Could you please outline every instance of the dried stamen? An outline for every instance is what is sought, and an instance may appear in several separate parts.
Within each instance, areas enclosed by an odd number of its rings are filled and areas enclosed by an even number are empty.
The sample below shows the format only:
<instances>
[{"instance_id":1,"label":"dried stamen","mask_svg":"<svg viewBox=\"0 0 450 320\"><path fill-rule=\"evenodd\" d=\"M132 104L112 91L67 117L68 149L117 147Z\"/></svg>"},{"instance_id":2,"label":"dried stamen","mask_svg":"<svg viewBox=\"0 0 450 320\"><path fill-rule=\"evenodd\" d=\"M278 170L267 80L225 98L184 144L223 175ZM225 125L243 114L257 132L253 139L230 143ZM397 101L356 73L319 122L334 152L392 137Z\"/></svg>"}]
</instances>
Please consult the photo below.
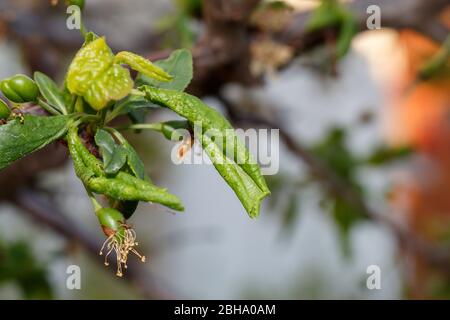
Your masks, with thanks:
<instances>
[{"instance_id":1,"label":"dried stamen","mask_svg":"<svg viewBox=\"0 0 450 320\"><path fill-rule=\"evenodd\" d=\"M126 225L121 225L124 229L124 233L123 235L117 231L110 235L104 242L100 251L100 255L103 255L103 250L107 250L105 257L105 265L109 266L108 259L109 254L113 251L116 253L117 266L117 270L116 275L122 278L123 272L123 268L127 270L127 264L128 254L131 252L140 258L141 262L145 262L146 258L140 254L135 248L139 244L136 241L136 235L135 231Z\"/></svg>"}]
</instances>

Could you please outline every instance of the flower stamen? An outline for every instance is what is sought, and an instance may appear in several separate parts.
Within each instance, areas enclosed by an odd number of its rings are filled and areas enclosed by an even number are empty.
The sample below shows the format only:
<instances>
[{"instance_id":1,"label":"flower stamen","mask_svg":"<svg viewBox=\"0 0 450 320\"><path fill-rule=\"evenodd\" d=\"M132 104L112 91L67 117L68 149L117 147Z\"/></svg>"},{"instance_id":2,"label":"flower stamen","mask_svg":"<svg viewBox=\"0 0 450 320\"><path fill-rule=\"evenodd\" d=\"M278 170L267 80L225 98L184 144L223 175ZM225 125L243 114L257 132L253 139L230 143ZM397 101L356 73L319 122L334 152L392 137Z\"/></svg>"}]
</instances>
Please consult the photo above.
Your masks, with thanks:
<instances>
[{"instance_id":1,"label":"flower stamen","mask_svg":"<svg viewBox=\"0 0 450 320\"><path fill-rule=\"evenodd\" d=\"M139 245L136 239L136 232L127 225L123 224L121 227L123 228L123 235L121 232L117 231L110 235L105 241L102 246L100 251L100 255L103 255L103 250L108 250L105 256L105 265L108 266L109 265L108 258L111 252L114 251L116 255L117 270L116 274L119 278L123 276L123 269L127 269L127 265L128 255L131 252L137 256L143 263L147 259L134 248Z\"/></svg>"}]
</instances>

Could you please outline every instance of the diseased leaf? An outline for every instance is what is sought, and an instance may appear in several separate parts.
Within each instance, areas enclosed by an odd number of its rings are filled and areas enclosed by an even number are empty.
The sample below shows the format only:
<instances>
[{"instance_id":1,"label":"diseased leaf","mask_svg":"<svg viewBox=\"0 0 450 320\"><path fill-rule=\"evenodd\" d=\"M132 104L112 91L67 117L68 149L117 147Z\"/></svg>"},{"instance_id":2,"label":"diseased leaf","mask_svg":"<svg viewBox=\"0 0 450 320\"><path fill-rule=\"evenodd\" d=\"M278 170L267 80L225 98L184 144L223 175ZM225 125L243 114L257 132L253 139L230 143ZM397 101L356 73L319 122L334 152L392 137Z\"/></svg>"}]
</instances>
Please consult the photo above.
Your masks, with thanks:
<instances>
[{"instance_id":1,"label":"diseased leaf","mask_svg":"<svg viewBox=\"0 0 450 320\"><path fill-rule=\"evenodd\" d=\"M72 94L83 96L86 101L96 110L101 110L112 100L120 100L129 94L133 86L133 81L128 70L119 65L114 64L114 56L111 50L107 45L104 38L100 38L88 43L79 50L69 68L66 79L67 87Z\"/></svg>"},{"instance_id":2,"label":"diseased leaf","mask_svg":"<svg viewBox=\"0 0 450 320\"><path fill-rule=\"evenodd\" d=\"M0 170L6 167L12 163L28 154L38 150L64 135L71 120L68 116L61 116L41 117L29 115L25 115L23 125L18 118L11 121L4 125L0 125Z\"/></svg>"},{"instance_id":3,"label":"diseased leaf","mask_svg":"<svg viewBox=\"0 0 450 320\"><path fill-rule=\"evenodd\" d=\"M115 174L125 165L127 158L127 152L123 146L117 144L114 139L107 131L101 129L97 131L95 137L95 141L100 150L102 157L103 157L104 169L107 174Z\"/></svg>"},{"instance_id":4,"label":"diseased leaf","mask_svg":"<svg viewBox=\"0 0 450 320\"><path fill-rule=\"evenodd\" d=\"M34 72L34 79L43 97L46 99L47 103L54 107L63 114L67 114L67 111L63 94L54 81L44 74L40 72Z\"/></svg>"},{"instance_id":5,"label":"diseased leaf","mask_svg":"<svg viewBox=\"0 0 450 320\"><path fill-rule=\"evenodd\" d=\"M95 110L100 110L104 108L110 100L118 100L129 94L133 86L133 82L130 76L129 70L126 69L119 65L112 65L109 69L102 74L98 76L85 93L83 97Z\"/></svg>"},{"instance_id":6,"label":"diseased leaf","mask_svg":"<svg viewBox=\"0 0 450 320\"><path fill-rule=\"evenodd\" d=\"M196 132L203 137L203 147L208 148L207 152L219 172L226 181L234 190L251 217L258 217L259 211L260 203L264 197L271 194L262 175L258 165L242 142L240 142L229 122L218 112L205 104L199 99L190 95L175 91L145 86L141 89L146 92L146 98L153 102L165 107L169 108L188 120L194 127L201 126L201 132ZM213 136L220 139L213 140ZM230 144L233 148L230 153ZM221 138L222 144L219 143Z\"/></svg>"},{"instance_id":7,"label":"diseased leaf","mask_svg":"<svg viewBox=\"0 0 450 320\"><path fill-rule=\"evenodd\" d=\"M131 52L123 51L117 54L115 58L115 63L124 63L129 65L132 69L137 71L147 76L164 82L170 81L174 78L165 72L164 70L154 64L149 60L141 56L135 54Z\"/></svg>"},{"instance_id":8,"label":"diseased leaf","mask_svg":"<svg viewBox=\"0 0 450 320\"><path fill-rule=\"evenodd\" d=\"M193 61L191 52L186 49L181 49L173 52L168 59L156 61L155 64L160 67L173 76L173 80L170 82L160 82L143 74L139 74L136 80L138 85L148 85L160 88L169 89L179 91L184 91L192 80L193 76Z\"/></svg>"},{"instance_id":9,"label":"diseased leaf","mask_svg":"<svg viewBox=\"0 0 450 320\"><path fill-rule=\"evenodd\" d=\"M247 173L238 165L223 154L223 150L206 135L202 136L202 137L202 146L203 148L210 158L213 164L219 173L234 191L238 197L251 218L256 218L259 214L261 201L270 193L267 191L262 191Z\"/></svg>"}]
</instances>

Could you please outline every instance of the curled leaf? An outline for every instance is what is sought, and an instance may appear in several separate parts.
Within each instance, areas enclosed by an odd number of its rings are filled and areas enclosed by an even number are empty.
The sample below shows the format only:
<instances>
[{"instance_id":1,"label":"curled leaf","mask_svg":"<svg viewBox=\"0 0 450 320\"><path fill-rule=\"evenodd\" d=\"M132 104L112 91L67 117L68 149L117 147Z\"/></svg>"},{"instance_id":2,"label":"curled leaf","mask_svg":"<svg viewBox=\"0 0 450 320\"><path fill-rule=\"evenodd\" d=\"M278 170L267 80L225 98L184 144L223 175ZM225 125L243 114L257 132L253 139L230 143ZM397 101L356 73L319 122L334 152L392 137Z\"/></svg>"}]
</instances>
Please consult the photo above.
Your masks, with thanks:
<instances>
[{"instance_id":1,"label":"curled leaf","mask_svg":"<svg viewBox=\"0 0 450 320\"><path fill-rule=\"evenodd\" d=\"M193 77L193 60L191 52L186 49L175 50L166 60L159 60L155 62L155 65L161 68L174 77L173 80L169 82L162 82L143 74L139 74L136 80L136 83L142 85L148 85L160 88L183 91L187 88Z\"/></svg>"},{"instance_id":2,"label":"curled leaf","mask_svg":"<svg viewBox=\"0 0 450 320\"><path fill-rule=\"evenodd\" d=\"M133 86L133 81L128 70L119 65L115 64L114 56L110 48L108 47L104 38L99 38L88 43L79 50L69 68L66 79L67 87L71 93L81 96L96 110L101 110L112 100L120 100L130 93Z\"/></svg>"},{"instance_id":3,"label":"curled leaf","mask_svg":"<svg viewBox=\"0 0 450 320\"><path fill-rule=\"evenodd\" d=\"M160 89L143 85L141 89L145 92L146 98L152 102L171 109L186 119L192 124L201 126L202 145L207 152L216 168L225 180L235 192L243 204L248 213L252 217L257 217L259 214L260 203L264 197L271 194L262 175L259 167L243 143L239 140L230 124L220 113L206 105L199 99L188 94L171 90ZM211 131L221 139L213 140L210 135ZM219 145L218 140L226 140L223 144ZM232 147L232 152L228 152L227 145Z\"/></svg>"},{"instance_id":4,"label":"curled leaf","mask_svg":"<svg viewBox=\"0 0 450 320\"><path fill-rule=\"evenodd\" d=\"M143 57L127 51L122 51L117 54L115 58L115 63L124 63L129 65L132 69L137 71L147 76L155 79L159 81L170 81L174 78L168 74L162 69L154 64L149 60Z\"/></svg>"}]
</instances>

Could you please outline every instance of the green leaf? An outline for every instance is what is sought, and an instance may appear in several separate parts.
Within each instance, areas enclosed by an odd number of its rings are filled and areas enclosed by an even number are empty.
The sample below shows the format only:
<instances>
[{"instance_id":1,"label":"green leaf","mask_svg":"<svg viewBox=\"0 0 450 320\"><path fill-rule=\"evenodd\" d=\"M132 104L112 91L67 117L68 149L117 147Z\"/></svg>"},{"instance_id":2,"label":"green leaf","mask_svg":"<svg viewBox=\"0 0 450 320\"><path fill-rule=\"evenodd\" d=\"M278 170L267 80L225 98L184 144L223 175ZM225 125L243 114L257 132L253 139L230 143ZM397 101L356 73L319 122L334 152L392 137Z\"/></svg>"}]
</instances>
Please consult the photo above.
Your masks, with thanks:
<instances>
[{"instance_id":1,"label":"green leaf","mask_svg":"<svg viewBox=\"0 0 450 320\"><path fill-rule=\"evenodd\" d=\"M145 123L147 114L146 109L141 109L143 108L139 109L131 110L128 114L129 119L133 122L131 123L138 124ZM138 132L139 132L139 130L135 131Z\"/></svg>"},{"instance_id":2,"label":"green leaf","mask_svg":"<svg viewBox=\"0 0 450 320\"><path fill-rule=\"evenodd\" d=\"M117 102L113 110L109 116L107 122L108 122L117 116L130 113L131 112L139 109L150 108L158 108L160 107L150 102L142 96L134 95L130 95Z\"/></svg>"},{"instance_id":3,"label":"green leaf","mask_svg":"<svg viewBox=\"0 0 450 320\"><path fill-rule=\"evenodd\" d=\"M144 164L135 150L127 140L117 131L113 132L117 138L118 138L120 142L127 154L127 163L131 170L138 179L145 180L146 178L145 168Z\"/></svg>"},{"instance_id":4,"label":"green leaf","mask_svg":"<svg viewBox=\"0 0 450 320\"><path fill-rule=\"evenodd\" d=\"M129 166L133 172L135 176L143 180L146 178L145 167L142 161L132 146L127 142L126 141L123 145L127 152L127 162Z\"/></svg>"},{"instance_id":5,"label":"green leaf","mask_svg":"<svg viewBox=\"0 0 450 320\"><path fill-rule=\"evenodd\" d=\"M258 165L242 142L240 142L229 122L218 112L205 104L199 99L188 94L176 91L145 86L141 88L146 92L146 98L153 102L165 107L169 108L194 124L194 131L196 126L201 126L201 132L196 132L196 134L200 134L202 138L202 144L216 168L225 180L235 192L238 197L251 217L257 217L259 214L260 203L264 197L271 194L262 175ZM226 145L230 145L230 141L234 148L233 152L227 152ZM212 136L221 138L225 142L219 146L219 138L213 141Z\"/></svg>"},{"instance_id":6,"label":"green leaf","mask_svg":"<svg viewBox=\"0 0 450 320\"><path fill-rule=\"evenodd\" d=\"M58 110L63 114L67 114L67 111L63 94L58 87L54 81L44 74L40 72L34 72L34 79L39 89L42 96L46 99L47 103Z\"/></svg>"},{"instance_id":7,"label":"green leaf","mask_svg":"<svg viewBox=\"0 0 450 320\"><path fill-rule=\"evenodd\" d=\"M155 64L163 69L174 77L171 82L161 82L141 74L139 74L136 80L138 85L148 85L160 88L181 91L185 90L193 78L193 61L191 51L184 49L174 51L166 60L155 61Z\"/></svg>"},{"instance_id":8,"label":"green leaf","mask_svg":"<svg viewBox=\"0 0 450 320\"><path fill-rule=\"evenodd\" d=\"M115 174L125 165L127 158L127 153L126 149L122 146L117 144L112 136L106 131L101 129L97 131L95 137L95 141L100 150L102 157L103 157L104 169L107 174Z\"/></svg>"},{"instance_id":9,"label":"green leaf","mask_svg":"<svg viewBox=\"0 0 450 320\"><path fill-rule=\"evenodd\" d=\"M80 95L96 110L101 110L112 100L120 100L129 94L133 87L133 81L128 70L115 63L114 56L111 50L107 45L104 38L100 38L87 44L80 49L76 55L69 68L66 79L68 89L73 94Z\"/></svg>"},{"instance_id":10,"label":"green leaf","mask_svg":"<svg viewBox=\"0 0 450 320\"><path fill-rule=\"evenodd\" d=\"M40 117L29 115L25 115L23 124L17 119L10 121L6 124L0 126L0 170L26 155L44 147L53 141L63 136L67 130L68 126L71 121L69 117L65 116Z\"/></svg>"}]
</instances>

